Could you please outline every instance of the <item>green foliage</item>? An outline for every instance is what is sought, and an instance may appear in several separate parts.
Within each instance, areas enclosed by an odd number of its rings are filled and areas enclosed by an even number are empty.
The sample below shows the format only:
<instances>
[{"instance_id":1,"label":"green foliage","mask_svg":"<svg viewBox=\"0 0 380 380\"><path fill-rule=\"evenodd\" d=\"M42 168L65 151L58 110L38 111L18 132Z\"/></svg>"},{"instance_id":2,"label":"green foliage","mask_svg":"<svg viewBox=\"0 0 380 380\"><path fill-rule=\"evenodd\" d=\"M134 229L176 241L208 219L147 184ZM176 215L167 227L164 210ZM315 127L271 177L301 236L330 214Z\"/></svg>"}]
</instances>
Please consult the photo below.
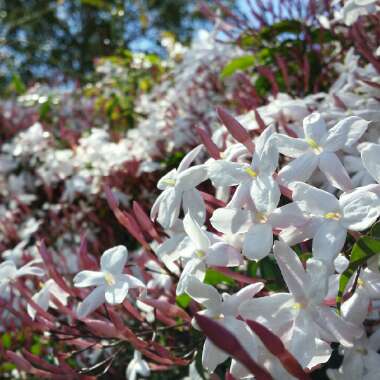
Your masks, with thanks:
<instances>
[{"instance_id":1,"label":"green foliage","mask_svg":"<svg viewBox=\"0 0 380 380\"><path fill-rule=\"evenodd\" d=\"M274 257L268 256L259 261L259 265L260 273L263 279L267 281L266 286L267 290L276 291L283 289L285 285L279 268Z\"/></svg>"},{"instance_id":2,"label":"green foliage","mask_svg":"<svg viewBox=\"0 0 380 380\"><path fill-rule=\"evenodd\" d=\"M369 235L361 237L357 240L352 249L350 257L350 262L348 267L342 274L339 281L339 289L337 299L336 298L338 309L340 309L341 304L344 293L346 289L347 285L352 277L360 268L363 265L372 257L375 255L380 254L380 223L377 223L372 229Z\"/></svg>"},{"instance_id":3,"label":"green foliage","mask_svg":"<svg viewBox=\"0 0 380 380\"><path fill-rule=\"evenodd\" d=\"M221 77L224 78L228 77L232 75L237 71L240 70L244 70L254 65L256 61L255 62L255 57L251 55L247 55L245 56L239 57L231 60L223 69L221 73Z\"/></svg>"},{"instance_id":4,"label":"green foliage","mask_svg":"<svg viewBox=\"0 0 380 380\"><path fill-rule=\"evenodd\" d=\"M212 269L208 269L205 276L204 283L209 284L214 286L219 284L234 285L235 281L226 275L217 271L218 270Z\"/></svg>"}]
</instances>

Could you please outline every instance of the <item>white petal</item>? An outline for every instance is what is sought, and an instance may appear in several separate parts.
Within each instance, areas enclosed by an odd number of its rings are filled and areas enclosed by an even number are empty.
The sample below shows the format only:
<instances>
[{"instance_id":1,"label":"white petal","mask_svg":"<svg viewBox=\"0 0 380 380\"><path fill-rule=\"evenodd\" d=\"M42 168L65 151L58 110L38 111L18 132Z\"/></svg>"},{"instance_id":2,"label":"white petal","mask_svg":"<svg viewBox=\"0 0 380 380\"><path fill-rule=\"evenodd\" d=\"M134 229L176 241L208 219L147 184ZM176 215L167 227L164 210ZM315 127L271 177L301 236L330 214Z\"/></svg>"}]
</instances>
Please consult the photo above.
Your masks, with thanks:
<instances>
[{"instance_id":1,"label":"white petal","mask_svg":"<svg viewBox=\"0 0 380 380\"><path fill-rule=\"evenodd\" d=\"M179 165L177 171L179 173L183 171L189 167L200 152L202 150L203 146L201 145L199 145L186 154Z\"/></svg>"},{"instance_id":2,"label":"white petal","mask_svg":"<svg viewBox=\"0 0 380 380\"><path fill-rule=\"evenodd\" d=\"M120 245L109 249L104 252L101 257L100 264L101 270L109 272L115 275L122 273L124 269L128 256L128 251L126 247L122 245Z\"/></svg>"},{"instance_id":3,"label":"white petal","mask_svg":"<svg viewBox=\"0 0 380 380\"><path fill-rule=\"evenodd\" d=\"M76 287L83 287L96 286L101 285L105 283L104 277L104 273L96 271L92 271L86 270L80 272L75 276L73 280L75 288Z\"/></svg>"},{"instance_id":4,"label":"white petal","mask_svg":"<svg viewBox=\"0 0 380 380\"><path fill-rule=\"evenodd\" d=\"M356 116L351 116L340 121L332 128L327 132L326 138L323 144L323 148L328 151L334 152L345 147L349 147L357 141L363 134L366 130L368 126L368 121Z\"/></svg>"},{"instance_id":5,"label":"white petal","mask_svg":"<svg viewBox=\"0 0 380 380\"><path fill-rule=\"evenodd\" d=\"M306 213L309 213L316 216L323 216L327 213L332 212L338 212L340 208L338 200L331 194L327 192L304 183L298 182L293 186L293 201L296 201L301 210Z\"/></svg>"},{"instance_id":6,"label":"white petal","mask_svg":"<svg viewBox=\"0 0 380 380\"><path fill-rule=\"evenodd\" d=\"M105 297L106 301L110 304L119 304L123 302L128 293L129 287L129 285L127 281L125 281L120 275L120 279L119 277L115 279L116 283L114 285L110 285L106 286L105 291Z\"/></svg>"},{"instance_id":7,"label":"white petal","mask_svg":"<svg viewBox=\"0 0 380 380\"><path fill-rule=\"evenodd\" d=\"M206 215L206 209L205 204L200 192L195 189L190 189L192 190L187 190L183 192L182 201L182 205L184 213L186 214L190 212L198 223L202 225L204 223Z\"/></svg>"},{"instance_id":8,"label":"white petal","mask_svg":"<svg viewBox=\"0 0 380 380\"><path fill-rule=\"evenodd\" d=\"M296 297L298 302L302 302L305 298L305 287L307 286L309 279L305 272L302 264L296 253L291 249L284 243L279 241L276 241L273 248L274 255L280 268L283 277L287 285L290 292Z\"/></svg>"},{"instance_id":9,"label":"white petal","mask_svg":"<svg viewBox=\"0 0 380 380\"><path fill-rule=\"evenodd\" d=\"M223 313L230 315L235 316L239 315L239 308L242 303L253 298L257 293L263 289L264 285L263 283L259 282L257 283L251 284L241 289L236 293L232 295L228 295L224 297L223 304Z\"/></svg>"},{"instance_id":10,"label":"white petal","mask_svg":"<svg viewBox=\"0 0 380 380\"><path fill-rule=\"evenodd\" d=\"M208 175L211 180L215 186L232 186L237 185L249 179L249 175L244 171L245 166L239 163L234 162L230 162L222 160L216 160L208 163Z\"/></svg>"},{"instance_id":11,"label":"white petal","mask_svg":"<svg viewBox=\"0 0 380 380\"><path fill-rule=\"evenodd\" d=\"M197 302L201 304L208 309L216 313L220 313L220 309L222 302L221 296L215 288L211 285L205 284L195 277L190 276L186 284L185 288L185 292L193 299Z\"/></svg>"},{"instance_id":12,"label":"white petal","mask_svg":"<svg viewBox=\"0 0 380 380\"><path fill-rule=\"evenodd\" d=\"M294 318L293 311L294 299L290 293L276 293L269 296L266 296L244 301L239 308L239 313L243 318L253 320L264 325L274 331L290 322Z\"/></svg>"},{"instance_id":13,"label":"white petal","mask_svg":"<svg viewBox=\"0 0 380 380\"><path fill-rule=\"evenodd\" d=\"M205 369L210 372L214 372L217 366L225 361L228 357L228 355L217 347L208 339L206 339L206 340L203 347L202 358L202 364Z\"/></svg>"},{"instance_id":14,"label":"white petal","mask_svg":"<svg viewBox=\"0 0 380 380\"><path fill-rule=\"evenodd\" d=\"M347 234L347 230L337 221L330 220L326 220L321 226L314 237L312 249L314 257L323 261L327 263L327 264L331 264L337 255L343 247L346 239Z\"/></svg>"},{"instance_id":15,"label":"white petal","mask_svg":"<svg viewBox=\"0 0 380 380\"><path fill-rule=\"evenodd\" d=\"M254 224L249 230L246 234L243 247L243 255L248 258L252 260L259 260L263 258L269 254L273 244L273 239L272 226L268 224Z\"/></svg>"},{"instance_id":16,"label":"white petal","mask_svg":"<svg viewBox=\"0 0 380 380\"><path fill-rule=\"evenodd\" d=\"M192 189L207 179L207 169L205 165L198 165L187 169L182 172L178 174L176 182L175 187L181 191Z\"/></svg>"},{"instance_id":17,"label":"white petal","mask_svg":"<svg viewBox=\"0 0 380 380\"><path fill-rule=\"evenodd\" d=\"M178 281L176 290L176 294L179 295L184 293L186 288L187 282L192 275L197 278L201 281L203 281L206 273L206 268L205 264L202 260L198 259L191 259L185 265Z\"/></svg>"},{"instance_id":18,"label":"white petal","mask_svg":"<svg viewBox=\"0 0 380 380\"><path fill-rule=\"evenodd\" d=\"M343 303L341 309L344 319L358 326L362 324L366 318L368 314L368 309L370 304L370 300L368 295L365 289L364 289L359 286L351 297Z\"/></svg>"},{"instance_id":19,"label":"white petal","mask_svg":"<svg viewBox=\"0 0 380 380\"><path fill-rule=\"evenodd\" d=\"M306 138L314 140L318 145L321 143L323 137L325 136L326 132L326 126L325 122L320 113L315 112L307 116L303 121L303 127L305 135Z\"/></svg>"},{"instance_id":20,"label":"white petal","mask_svg":"<svg viewBox=\"0 0 380 380\"><path fill-rule=\"evenodd\" d=\"M146 287L144 283L142 281L135 277L131 275L125 274L121 274L116 278L118 282L119 281L123 281L128 283L129 288L144 288Z\"/></svg>"},{"instance_id":21,"label":"white petal","mask_svg":"<svg viewBox=\"0 0 380 380\"><path fill-rule=\"evenodd\" d=\"M239 251L227 244L222 242L218 242L210 246L206 253L205 262L206 260L207 265L212 266L222 266L224 267L237 266L242 265L243 259Z\"/></svg>"},{"instance_id":22,"label":"white petal","mask_svg":"<svg viewBox=\"0 0 380 380\"><path fill-rule=\"evenodd\" d=\"M341 197L340 201L343 215L342 224L348 229L356 231L361 231L370 227L376 220L379 216L380 209L379 208L379 199L374 193L362 191L356 191Z\"/></svg>"},{"instance_id":23,"label":"white petal","mask_svg":"<svg viewBox=\"0 0 380 380\"><path fill-rule=\"evenodd\" d=\"M219 208L214 211L212 216L210 219L211 225L218 231L227 234L244 233L249 229L250 217L250 212L246 210L231 208Z\"/></svg>"},{"instance_id":24,"label":"white petal","mask_svg":"<svg viewBox=\"0 0 380 380\"><path fill-rule=\"evenodd\" d=\"M277 144L278 149L280 153L288 157L295 158L302 156L309 148L308 144L303 139L297 138L293 138L283 134L277 134L276 138Z\"/></svg>"},{"instance_id":25,"label":"white petal","mask_svg":"<svg viewBox=\"0 0 380 380\"><path fill-rule=\"evenodd\" d=\"M342 318L337 315L333 310L327 307L319 307L318 311L320 318L318 322L321 328L328 331L335 337L336 341L340 343L345 346L350 347L354 342L358 338L362 335L363 331L360 327L346 321Z\"/></svg>"},{"instance_id":26,"label":"white petal","mask_svg":"<svg viewBox=\"0 0 380 380\"><path fill-rule=\"evenodd\" d=\"M48 309L50 296L49 295L49 290L44 287L32 297L32 300L37 304L44 310L46 311ZM27 304L27 311L29 316L34 320L36 315L36 310L29 304Z\"/></svg>"},{"instance_id":27,"label":"white petal","mask_svg":"<svg viewBox=\"0 0 380 380\"><path fill-rule=\"evenodd\" d=\"M284 342L289 351L292 353L299 362L304 369L314 356L316 349L316 327L313 321L310 317L308 313L301 309L298 313L288 333L284 337Z\"/></svg>"},{"instance_id":28,"label":"white petal","mask_svg":"<svg viewBox=\"0 0 380 380\"><path fill-rule=\"evenodd\" d=\"M210 242L206 232L202 230L191 214L187 213L184 218L183 224L185 231L193 243L197 250L206 251L210 245Z\"/></svg>"},{"instance_id":29,"label":"white petal","mask_svg":"<svg viewBox=\"0 0 380 380\"><path fill-rule=\"evenodd\" d=\"M339 189L346 191L352 189L352 183L350 178L345 168L342 164L338 158L335 153L324 152L320 156L319 166L320 170L324 173L331 185Z\"/></svg>"},{"instance_id":30,"label":"white petal","mask_svg":"<svg viewBox=\"0 0 380 380\"><path fill-rule=\"evenodd\" d=\"M282 229L291 226L300 226L307 222L307 221L298 205L294 202L285 205L281 207L277 208L270 214L268 222L272 225L273 228L278 228Z\"/></svg>"},{"instance_id":31,"label":"white petal","mask_svg":"<svg viewBox=\"0 0 380 380\"><path fill-rule=\"evenodd\" d=\"M380 183L380 145L376 144L369 143L361 152L362 161L364 166L373 178L379 183Z\"/></svg>"},{"instance_id":32,"label":"white petal","mask_svg":"<svg viewBox=\"0 0 380 380\"><path fill-rule=\"evenodd\" d=\"M166 188L160 196L160 200L158 213L157 220L164 228L169 228L173 226L175 222L178 217L180 211L181 201L181 193L174 188Z\"/></svg>"},{"instance_id":33,"label":"white petal","mask_svg":"<svg viewBox=\"0 0 380 380\"><path fill-rule=\"evenodd\" d=\"M288 184L294 181L304 181L308 180L313 173L317 167L319 160L318 156L314 152L309 151L293 160L279 171L278 176L279 180L284 184Z\"/></svg>"},{"instance_id":34,"label":"white petal","mask_svg":"<svg viewBox=\"0 0 380 380\"><path fill-rule=\"evenodd\" d=\"M77 314L79 318L83 318L87 317L87 316L101 305L105 300L105 286L100 286L96 288L84 299L82 303L80 303L77 312Z\"/></svg>"},{"instance_id":35,"label":"white petal","mask_svg":"<svg viewBox=\"0 0 380 380\"><path fill-rule=\"evenodd\" d=\"M281 196L279 186L275 180L270 176L264 177L260 176L252 181L251 190L251 195L256 207L259 212L267 214L271 213L277 206Z\"/></svg>"}]
</instances>

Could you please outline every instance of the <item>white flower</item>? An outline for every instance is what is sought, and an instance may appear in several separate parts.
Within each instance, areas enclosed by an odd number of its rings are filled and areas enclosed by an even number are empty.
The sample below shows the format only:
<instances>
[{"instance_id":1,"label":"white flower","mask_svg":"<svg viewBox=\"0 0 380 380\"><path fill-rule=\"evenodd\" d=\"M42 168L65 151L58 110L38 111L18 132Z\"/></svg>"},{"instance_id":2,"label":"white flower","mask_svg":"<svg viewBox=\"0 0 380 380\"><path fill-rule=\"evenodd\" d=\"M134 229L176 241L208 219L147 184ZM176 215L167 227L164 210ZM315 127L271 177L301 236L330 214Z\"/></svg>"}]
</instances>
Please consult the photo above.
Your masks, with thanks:
<instances>
[{"instance_id":1,"label":"white flower","mask_svg":"<svg viewBox=\"0 0 380 380\"><path fill-rule=\"evenodd\" d=\"M215 288L210 285L204 284L198 279L194 277L190 277L185 288L186 293L197 302L203 305L206 308L198 313L216 320L225 328L235 335L240 342L251 355L253 358L257 357L257 342L254 335L245 323L237 318L239 314L239 307L242 302L251 299L265 286L261 283L252 284L240 289L236 294L230 295L224 292L221 296ZM228 354L224 353L221 349L217 347L207 338L203 346L202 359L203 367L210 372L214 372L217 366L223 362L228 358ZM237 373L245 372L246 377L248 374L241 365L232 359L231 372L233 376ZM192 323L197 327L195 322Z\"/></svg>"},{"instance_id":2,"label":"white flower","mask_svg":"<svg viewBox=\"0 0 380 380\"><path fill-rule=\"evenodd\" d=\"M280 170L279 175L279 180L286 184L295 181L306 181L313 173L317 167L324 173L331 184L339 189L346 190L350 190L352 187L351 181L346 170L335 153L337 151L345 147L349 147L357 141L365 131L368 125L367 121L356 116L352 116L344 119L339 122L332 128L328 131L324 121L319 113L313 113L303 120L303 127L305 138L292 138L288 136L280 134L276 136L279 151L286 156L296 158Z\"/></svg>"},{"instance_id":3,"label":"white flower","mask_svg":"<svg viewBox=\"0 0 380 380\"><path fill-rule=\"evenodd\" d=\"M281 337L289 351L294 355L303 367L311 368L318 364L326 362L331 354L330 342L337 341L346 346L352 346L354 340L362 335L362 330L354 325L345 321L331 309L323 304L327 291L327 269L323 262L313 259L307 261L306 272L296 253L282 242L277 241L274 246L274 254L290 293L277 293L269 296L258 298L244 302L240 308L240 313L244 318L251 319L263 324Z\"/></svg>"},{"instance_id":4,"label":"white flower","mask_svg":"<svg viewBox=\"0 0 380 380\"><path fill-rule=\"evenodd\" d=\"M309 216L318 220L314 227L313 236L313 254L317 259L332 261L342 248L346 240L347 230L360 231L367 229L375 222L379 215L378 198L374 193L369 192L358 189L353 192L344 194L338 199L333 195L327 192L297 181L294 185L293 199L304 213Z\"/></svg>"},{"instance_id":5,"label":"white flower","mask_svg":"<svg viewBox=\"0 0 380 380\"><path fill-rule=\"evenodd\" d=\"M9 283L15 280L19 277L29 275L41 277L45 274L44 270L34 265L38 261L34 260L25 265L18 269L15 264L12 260L6 260L0 264L0 293L4 292L7 287Z\"/></svg>"},{"instance_id":6,"label":"white flower","mask_svg":"<svg viewBox=\"0 0 380 380\"><path fill-rule=\"evenodd\" d=\"M378 353L380 348L380 330L378 330L368 338L364 337L356 342L352 348L344 348L343 353L344 355L342 365L338 370L328 369L327 372L329 379L334 380L376 380L379 378L380 368L380 354Z\"/></svg>"},{"instance_id":7,"label":"white flower","mask_svg":"<svg viewBox=\"0 0 380 380\"><path fill-rule=\"evenodd\" d=\"M366 168L369 174L373 177L376 182L380 184L380 159L379 161L380 153L380 144L369 143L361 150L361 155L364 167Z\"/></svg>"},{"instance_id":8,"label":"white flower","mask_svg":"<svg viewBox=\"0 0 380 380\"><path fill-rule=\"evenodd\" d=\"M270 203L271 200L263 199L257 199L258 203L258 207L251 202L251 206L245 209L225 208L216 209L210 221L213 227L217 230L226 234L243 234L244 238L243 249L243 255L252 260L259 260L268 255L273 245L273 229L282 229L291 226L298 226L303 224L307 221L303 215L297 204L293 203L277 208L277 203Z\"/></svg>"},{"instance_id":9,"label":"white flower","mask_svg":"<svg viewBox=\"0 0 380 380\"><path fill-rule=\"evenodd\" d=\"M186 263L179 279L176 290L177 294L183 294L186 284L190 276L194 276L202 281L205 275L207 266L239 266L242 262L242 258L239 252L231 246L213 237L201 228L191 214L186 214L183 223L185 231L189 239L183 244L182 249L176 252L177 258L181 257L185 259Z\"/></svg>"},{"instance_id":10,"label":"white flower","mask_svg":"<svg viewBox=\"0 0 380 380\"><path fill-rule=\"evenodd\" d=\"M143 376L141 377L146 377L150 376L150 369L146 361L142 359L142 356L140 352L135 350L133 358L128 365L126 369L126 380L136 380L138 377L138 375Z\"/></svg>"},{"instance_id":11,"label":"white flower","mask_svg":"<svg viewBox=\"0 0 380 380\"><path fill-rule=\"evenodd\" d=\"M189 167L203 147L200 145L188 153L183 159L177 169L172 170L159 180L157 187L163 191L156 200L151 210L151 218L154 219L157 215L157 220L163 227L168 228L172 227L176 221L180 212L181 204L185 213L190 210L200 223L203 223L205 215L205 205L199 191L194 188L205 180L207 175L206 169L203 165L199 165L189 168Z\"/></svg>"},{"instance_id":12,"label":"white flower","mask_svg":"<svg viewBox=\"0 0 380 380\"><path fill-rule=\"evenodd\" d=\"M275 135L272 128L267 128L255 142L255 151L253 155L251 164L219 160L211 161L207 166L209 176L215 186L221 186L226 187L239 185L235 192L233 199L229 205L233 207L237 207L241 206L240 200L249 192L257 205L260 201L273 203L277 204L281 194L278 185L272 177L278 165L278 152L273 141Z\"/></svg>"},{"instance_id":13,"label":"white flower","mask_svg":"<svg viewBox=\"0 0 380 380\"><path fill-rule=\"evenodd\" d=\"M377 0L347 0L344 5L342 10L343 20L345 24L349 26L356 22L359 17L363 15L367 15L379 11L379 8Z\"/></svg>"},{"instance_id":14,"label":"white flower","mask_svg":"<svg viewBox=\"0 0 380 380\"><path fill-rule=\"evenodd\" d=\"M51 295L58 299L63 305L67 305L67 299L69 295L68 293L61 289L53 279L49 279L43 286L40 291L34 294L32 298L35 303L39 305L42 309L46 311L50 307L56 308L54 301L51 300ZM28 304L27 309L28 314L34 321L36 314L36 310L32 306Z\"/></svg>"},{"instance_id":15,"label":"white flower","mask_svg":"<svg viewBox=\"0 0 380 380\"><path fill-rule=\"evenodd\" d=\"M129 288L144 287L146 286L138 279L130 275L123 273L124 267L128 257L128 252L126 247L122 246L117 246L105 251L101 257L100 266L101 271L93 271L85 270L78 273L73 279L75 287L84 287L97 286L84 300L79 306L77 312L79 317L84 318L106 301L110 304L121 304L127 296Z\"/></svg>"}]
</instances>

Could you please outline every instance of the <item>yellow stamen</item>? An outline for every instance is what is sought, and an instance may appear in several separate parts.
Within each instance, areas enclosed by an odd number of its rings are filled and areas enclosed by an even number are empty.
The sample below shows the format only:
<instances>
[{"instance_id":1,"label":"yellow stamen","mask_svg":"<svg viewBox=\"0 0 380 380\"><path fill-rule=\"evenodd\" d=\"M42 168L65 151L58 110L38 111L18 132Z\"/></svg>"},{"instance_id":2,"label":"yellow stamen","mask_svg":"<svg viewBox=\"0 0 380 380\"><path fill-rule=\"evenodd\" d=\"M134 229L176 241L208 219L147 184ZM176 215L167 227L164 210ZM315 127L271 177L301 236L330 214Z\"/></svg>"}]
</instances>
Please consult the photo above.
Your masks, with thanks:
<instances>
[{"instance_id":1,"label":"yellow stamen","mask_svg":"<svg viewBox=\"0 0 380 380\"><path fill-rule=\"evenodd\" d=\"M340 220L341 216L341 214L337 212L329 212L324 215L324 218L330 220Z\"/></svg>"},{"instance_id":2,"label":"yellow stamen","mask_svg":"<svg viewBox=\"0 0 380 380\"><path fill-rule=\"evenodd\" d=\"M259 213L259 211L256 215L256 218L257 222L262 223L266 223L268 220L267 216L263 213Z\"/></svg>"},{"instance_id":3,"label":"yellow stamen","mask_svg":"<svg viewBox=\"0 0 380 380\"><path fill-rule=\"evenodd\" d=\"M306 141L309 146L314 150L314 152L318 154L322 152L323 150L323 148L319 145L318 144L314 139L308 138L307 137Z\"/></svg>"},{"instance_id":4,"label":"yellow stamen","mask_svg":"<svg viewBox=\"0 0 380 380\"><path fill-rule=\"evenodd\" d=\"M202 258L206 255L205 254L202 250L196 250L195 253L196 256L200 258Z\"/></svg>"},{"instance_id":5,"label":"yellow stamen","mask_svg":"<svg viewBox=\"0 0 380 380\"><path fill-rule=\"evenodd\" d=\"M176 181L177 180L173 179L167 178L169 179L163 179L162 182L167 185L170 186L175 186L176 182Z\"/></svg>"},{"instance_id":6,"label":"yellow stamen","mask_svg":"<svg viewBox=\"0 0 380 380\"><path fill-rule=\"evenodd\" d=\"M304 305L300 303L296 302L298 303L294 303L292 307L292 308L296 310L300 310L304 308Z\"/></svg>"},{"instance_id":7,"label":"yellow stamen","mask_svg":"<svg viewBox=\"0 0 380 380\"><path fill-rule=\"evenodd\" d=\"M363 287L365 284L365 282L360 278L358 278L357 283L358 287Z\"/></svg>"},{"instance_id":8,"label":"yellow stamen","mask_svg":"<svg viewBox=\"0 0 380 380\"><path fill-rule=\"evenodd\" d=\"M105 272L104 275L105 280L108 285L111 286L115 285L116 281L114 277L111 273L107 272Z\"/></svg>"},{"instance_id":9,"label":"yellow stamen","mask_svg":"<svg viewBox=\"0 0 380 380\"><path fill-rule=\"evenodd\" d=\"M246 168L245 171L247 174L254 178L256 178L258 174L258 173L251 168L249 167L250 168Z\"/></svg>"}]
</instances>

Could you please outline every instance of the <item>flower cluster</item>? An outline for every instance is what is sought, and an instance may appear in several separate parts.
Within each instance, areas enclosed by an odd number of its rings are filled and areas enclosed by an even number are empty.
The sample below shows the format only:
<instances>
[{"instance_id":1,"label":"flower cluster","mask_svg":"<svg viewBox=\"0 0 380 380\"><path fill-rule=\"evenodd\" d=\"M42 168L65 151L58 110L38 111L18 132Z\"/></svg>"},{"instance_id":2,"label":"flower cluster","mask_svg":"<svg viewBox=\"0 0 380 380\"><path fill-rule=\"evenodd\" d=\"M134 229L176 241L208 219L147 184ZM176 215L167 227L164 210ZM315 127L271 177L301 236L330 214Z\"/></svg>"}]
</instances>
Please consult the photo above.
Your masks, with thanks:
<instances>
[{"instance_id":1,"label":"flower cluster","mask_svg":"<svg viewBox=\"0 0 380 380\"><path fill-rule=\"evenodd\" d=\"M363 29L378 19L376 1L349 0L328 15L320 13L319 21L327 29L343 28L356 41L333 66L336 79L325 92L294 91L280 92L275 76L262 69L274 93L258 101L255 89L259 77L255 73L251 84L244 75L229 76L224 82L219 75L231 58L244 57L240 48L217 41L218 33L202 35L189 49L166 39L169 53L167 76L147 93L140 93L136 103L136 126L119 133L112 121L106 129L98 124L81 126L59 139L47 123L32 121L1 146L0 189L0 231L2 258L0 265L0 358L11 366L11 378L23 378L25 374L42 378L91 379L104 375L132 380L169 371L177 378L276 379L309 379L320 371L331 379L377 379L379 371L380 269L380 132L380 72L370 40L366 45L359 38ZM99 72L116 80L126 72L113 61L97 67ZM144 55L136 54L130 64L137 69L150 69L154 63L146 61ZM169 164L164 159L178 149L188 152ZM139 243L138 249L126 249L133 239ZM122 100L123 92L119 89L113 94ZM279 60L282 75L289 74ZM304 62L304 78L310 74ZM257 3L271 14L273 10Z\"/></svg>"}]
</instances>

